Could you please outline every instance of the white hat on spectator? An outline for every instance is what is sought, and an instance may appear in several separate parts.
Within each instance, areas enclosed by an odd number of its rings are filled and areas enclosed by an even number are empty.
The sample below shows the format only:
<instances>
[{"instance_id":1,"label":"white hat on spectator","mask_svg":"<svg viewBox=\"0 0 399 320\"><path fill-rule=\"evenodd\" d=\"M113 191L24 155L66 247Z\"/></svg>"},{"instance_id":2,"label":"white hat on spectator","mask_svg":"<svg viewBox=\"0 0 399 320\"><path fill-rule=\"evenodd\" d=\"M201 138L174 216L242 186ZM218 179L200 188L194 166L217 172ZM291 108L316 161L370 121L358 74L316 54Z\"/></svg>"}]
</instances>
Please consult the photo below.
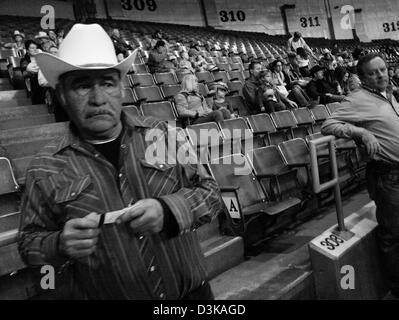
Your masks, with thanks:
<instances>
[{"instance_id":1,"label":"white hat on spectator","mask_svg":"<svg viewBox=\"0 0 399 320\"><path fill-rule=\"evenodd\" d=\"M60 76L65 73L73 71L83 70L115 69L120 71L121 77L125 75L132 66L136 56L138 49L134 50L132 54L118 63L112 40L101 26L97 24L75 24L64 39L59 48L57 57L48 53L40 53L36 55L37 63L42 71L50 86L54 88L58 82Z\"/></svg>"},{"instance_id":2,"label":"white hat on spectator","mask_svg":"<svg viewBox=\"0 0 399 320\"><path fill-rule=\"evenodd\" d=\"M39 31L37 35L36 34L35 39L48 38L49 38L48 34L47 33L43 31Z\"/></svg>"}]
</instances>

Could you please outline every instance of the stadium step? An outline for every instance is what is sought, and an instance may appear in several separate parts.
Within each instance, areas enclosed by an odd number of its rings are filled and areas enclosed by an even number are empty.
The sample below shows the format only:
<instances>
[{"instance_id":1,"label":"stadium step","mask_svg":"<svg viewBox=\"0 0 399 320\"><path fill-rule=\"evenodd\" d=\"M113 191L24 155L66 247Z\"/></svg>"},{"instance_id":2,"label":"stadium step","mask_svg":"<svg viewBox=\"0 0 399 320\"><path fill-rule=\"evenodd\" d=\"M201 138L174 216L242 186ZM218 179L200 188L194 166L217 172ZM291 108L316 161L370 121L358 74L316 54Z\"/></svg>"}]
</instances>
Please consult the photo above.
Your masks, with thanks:
<instances>
[{"instance_id":1,"label":"stadium step","mask_svg":"<svg viewBox=\"0 0 399 320\"><path fill-rule=\"evenodd\" d=\"M0 91L6 91L13 90L13 87L8 78L0 78Z\"/></svg>"},{"instance_id":2,"label":"stadium step","mask_svg":"<svg viewBox=\"0 0 399 320\"><path fill-rule=\"evenodd\" d=\"M31 104L31 100L27 95L26 90L7 90L5 91L0 91L0 108L3 107L21 106L25 105L29 105Z\"/></svg>"},{"instance_id":3,"label":"stadium step","mask_svg":"<svg viewBox=\"0 0 399 320\"><path fill-rule=\"evenodd\" d=\"M6 107L0 108L0 121L5 120L13 119L17 119L35 116L48 114L48 109L47 105L43 104L39 104L41 105L30 105L22 106Z\"/></svg>"},{"instance_id":4,"label":"stadium step","mask_svg":"<svg viewBox=\"0 0 399 320\"><path fill-rule=\"evenodd\" d=\"M46 114L44 115L33 116L29 117L16 119L6 120L0 120L0 130L5 130L18 128L35 126L38 125L46 124L55 122L55 118L54 114Z\"/></svg>"},{"instance_id":5,"label":"stadium step","mask_svg":"<svg viewBox=\"0 0 399 320\"><path fill-rule=\"evenodd\" d=\"M216 300L276 300L299 299L316 299L314 278L309 255L308 242L336 223L335 206L329 206L318 217L282 234L266 243L259 254L249 259L219 275L210 281ZM344 200L344 212L346 216L359 210L370 201L367 191L363 190L358 193Z\"/></svg>"}]
</instances>

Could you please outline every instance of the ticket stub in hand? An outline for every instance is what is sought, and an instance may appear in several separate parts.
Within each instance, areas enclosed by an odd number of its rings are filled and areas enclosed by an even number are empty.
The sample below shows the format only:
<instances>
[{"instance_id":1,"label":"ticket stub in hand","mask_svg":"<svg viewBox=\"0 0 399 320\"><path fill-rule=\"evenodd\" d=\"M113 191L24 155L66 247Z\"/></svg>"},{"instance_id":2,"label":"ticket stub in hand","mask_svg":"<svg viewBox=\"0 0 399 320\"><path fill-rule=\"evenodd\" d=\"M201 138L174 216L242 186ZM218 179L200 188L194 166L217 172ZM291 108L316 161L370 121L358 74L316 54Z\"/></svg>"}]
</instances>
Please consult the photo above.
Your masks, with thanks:
<instances>
[{"instance_id":1,"label":"ticket stub in hand","mask_svg":"<svg viewBox=\"0 0 399 320\"><path fill-rule=\"evenodd\" d=\"M125 208L115 211L105 213L104 224L108 224L115 223L115 221L129 209L133 209L135 206L136 205L132 205Z\"/></svg>"}]
</instances>

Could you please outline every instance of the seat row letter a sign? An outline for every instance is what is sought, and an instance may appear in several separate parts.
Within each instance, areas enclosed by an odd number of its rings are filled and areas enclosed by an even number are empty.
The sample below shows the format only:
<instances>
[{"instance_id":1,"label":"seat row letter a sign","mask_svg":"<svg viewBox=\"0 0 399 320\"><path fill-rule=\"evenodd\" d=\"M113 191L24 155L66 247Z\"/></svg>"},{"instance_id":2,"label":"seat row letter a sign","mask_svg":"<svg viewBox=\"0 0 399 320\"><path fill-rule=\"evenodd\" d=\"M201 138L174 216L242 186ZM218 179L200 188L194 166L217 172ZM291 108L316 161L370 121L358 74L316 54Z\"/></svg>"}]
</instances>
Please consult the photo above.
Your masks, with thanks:
<instances>
[{"instance_id":1,"label":"seat row letter a sign","mask_svg":"<svg viewBox=\"0 0 399 320\"><path fill-rule=\"evenodd\" d=\"M238 202L236 196L234 192L227 192L222 194L222 197L226 207L232 219L240 219L240 214Z\"/></svg>"}]
</instances>

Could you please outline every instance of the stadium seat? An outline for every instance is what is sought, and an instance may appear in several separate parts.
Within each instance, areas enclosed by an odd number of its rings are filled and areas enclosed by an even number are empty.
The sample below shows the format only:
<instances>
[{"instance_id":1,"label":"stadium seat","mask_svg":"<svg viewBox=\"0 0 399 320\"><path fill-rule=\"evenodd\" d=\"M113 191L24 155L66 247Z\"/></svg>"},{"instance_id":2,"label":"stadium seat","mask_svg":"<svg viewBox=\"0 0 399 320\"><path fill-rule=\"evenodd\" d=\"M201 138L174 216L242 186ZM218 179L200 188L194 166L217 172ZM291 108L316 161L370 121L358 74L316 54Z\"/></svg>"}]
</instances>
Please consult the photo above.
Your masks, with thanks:
<instances>
[{"instance_id":1,"label":"stadium seat","mask_svg":"<svg viewBox=\"0 0 399 320\"><path fill-rule=\"evenodd\" d=\"M41 115L19 118L15 119L11 119L0 121L0 130L5 130L17 128L28 127L45 124L51 123L55 122L55 119L54 114L44 114L46 115Z\"/></svg>"},{"instance_id":2,"label":"stadium seat","mask_svg":"<svg viewBox=\"0 0 399 320\"><path fill-rule=\"evenodd\" d=\"M144 64L133 64L132 66L134 73L143 74L148 73L149 71L147 65L143 63Z\"/></svg>"},{"instance_id":3,"label":"stadium seat","mask_svg":"<svg viewBox=\"0 0 399 320\"><path fill-rule=\"evenodd\" d=\"M153 77L150 73L138 74L140 73L137 73L129 75L132 87L136 87L140 86L142 87L147 86L151 86L155 85L155 82Z\"/></svg>"},{"instance_id":4,"label":"stadium seat","mask_svg":"<svg viewBox=\"0 0 399 320\"><path fill-rule=\"evenodd\" d=\"M137 101L135 96L134 93L131 88L124 88L123 91L123 96L122 105L130 105L136 103Z\"/></svg>"},{"instance_id":5,"label":"stadium seat","mask_svg":"<svg viewBox=\"0 0 399 320\"><path fill-rule=\"evenodd\" d=\"M143 115L146 116L151 116L161 120L168 121L176 121L177 119L176 113L170 101L163 101L161 102L147 103L143 103L141 106L141 110Z\"/></svg>"},{"instance_id":6,"label":"stadium seat","mask_svg":"<svg viewBox=\"0 0 399 320\"><path fill-rule=\"evenodd\" d=\"M294 116L298 126L303 126L309 129L308 131L313 134L313 126L315 123L315 121L312 115L310 110L307 108L297 108L299 109L294 109L290 112L292 112Z\"/></svg>"},{"instance_id":7,"label":"stadium seat","mask_svg":"<svg viewBox=\"0 0 399 320\"><path fill-rule=\"evenodd\" d=\"M277 131L271 119L269 114L261 113L262 114L252 115L247 117L247 119L253 132L257 136L263 136L266 145L278 145L279 143L287 140L287 136L285 132Z\"/></svg>"},{"instance_id":8,"label":"stadium seat","mask_svg":"<svg viewBox=\"0 0 399 320\"><path fill-rule=\"evenodd\" d=\"M242 71L244 70L242 64L238 63L230 63L230 71ZM227 71L229 71L228 69Z\"/></svg>"},{"instance_id":9,"label":"stadium seat","mask_svg":"<svg viewBox=\"0 0 399 320\"><path fill-rule=\"evenodd\" d=\"M205 97L207 97L209 94L209 92L206 85L202 83L199 83L198 86L199 90L199 94Z\"/></svg>"},{"instance_id":10,"label":"stadium seat","mask_svg":"<svg viewBox=\"0 0 399 320\"><path fill-rule=\"evenodd\" d=\"M179 93L181 89L181 85L179 84L175 84L177 85L164 85L160 86L161 91L165 99L170 99L174 97L175 95Z\"/></svg>"},{"instance_id":11,"label":"stadium seat","mask_svg":"<svg viewBox=\"0 0 399 320\"><path fill-rule=\"evenodd\" d=\"M229 90L229 95L238 95L242 96L242 94L243 84L241 82L237 81L228 81L227 83Z\"/></svg>"},{"instance_id":12,"label":"stadium seat","mask_svg":"<svg viewBox=\"0 0 399 320\"><path fill-rule=\"evenodd\" d=\"M236 71L231 71L228 73L231 81L239 81L243 84L245 83L245 79L243 73L243 72L235 70Z\"/></svg>"},{"instance_id":13,"label":"stadium seat","mask_svg":"<svg viewBox=\"0 0 399 320\"><path fill-rule=\"evenodd\" d=\"M129 114L129 115L136 116L140 116L142 115L135 105L127 105L123 107L123 111Z\"/></svg>"},{"instance_id":14,"label":"stadium seat","mask_svg":"<svg viewBox=\"0 0 399 320\"><path fill-rule=\"evenodd\" d=\"M333 102L335 103L330 103L326 105L326 107L328 111L330 114L331 115L340 107L340 103L338 102Z\"/></svg>"},{"instance_id":15,"label":"stadium seat","mask_svg":"<svg viewBox=\"0 0 399 320\"><path fill-rule=\"evenodd\" d=\"M265 147L254 149L248 152L247 156L251 163L256 176L259 180L263 188L272 196L274 201L281 202L285 202L285 207L297 210L301 208L301 197L300 186L297 177L297 173L295 169L290 169L284 162L284 160L277 146L268 146Z\"/></svg>"},{"instance_id":16,"label":"stadium seat","mask_svg":"<svg viewBox=\"0 0 399 320\"><path fill-rule=\"evenodd\" d=\"M213 81L221 81L227 84L229 81L228 73L225 71L214 71L216 72L212 72L213 77L215 80Z\"/></svg>"},{"instance_id":17,"label":"stadium seat","mask_svg":"<svg viewBox=\"0 0 399 320\"><path fill-rule=\"evenodd\" d=\"M237 113L241 116L245 116L250 115L250 112L248 107L243 97L238 95L234 95L232 96L226 96L226 101L227 101L232 105L233 109L237 111Z\"/></svg>"},{"instance_id":18,"label":"stadium seat","mask_svg":"<svg viewBox=\"0 0 399 320\"><path fill-rule=\"evenodd\" d=\"M324 121L330 116L328 112L326 107L323 105L316 105L315 107L310 110L311 114L312 113L314 120L315 118L314 132L320 132L321 126Z\"/></svg>"},{"instance_id":19,"label":"stadium seat","mask_svg":"<svg viewBox=\"0 0 399 320\"><path fill-rule=\"evenodd\" d=\"M199 83L207 83L205 84L211 83L215 81L212 75L209 71L203 71L201 72L196 72L195 74L197 78Z\"/></svg>"},{"instance_id":20,"label":"stadium seat","mask_svg":"<svg viewBox=\"0 0 399 320\"><path fill-rule=\"evenodd\" d=\"M140 102L155 102L162 101L163 99L161 92L158 86L150 86L146 87L138 87L134 88L134 91L137 97L137 101Z\"/></svg>"},{"instance_id":21,"label":"stadium seat","mask_svg":"<svg viewBox=\"0 0 399 320\"><path fill-rule=\"evenodd\" d=\"M288 137L295 138L303 138L310 133L307 128L303 127L297 127L297 124L293 114L289 111L288 110L284 110L284 111L273 112L271 113L271 117L275 125L277 130L283 131L287 132L288 136Z\"/></svg>"},{"instance_id":22,"label":"stadium seat","mask_svg":"<svg viewBox=\"0 0 399 320\"><path fill-rule=\"evenodd\" d=\"M178 82L174 74L172 73L155 73L154 76L155 81L157 85L173 85L178 83Z\"/></svg>"}]
</instances>

